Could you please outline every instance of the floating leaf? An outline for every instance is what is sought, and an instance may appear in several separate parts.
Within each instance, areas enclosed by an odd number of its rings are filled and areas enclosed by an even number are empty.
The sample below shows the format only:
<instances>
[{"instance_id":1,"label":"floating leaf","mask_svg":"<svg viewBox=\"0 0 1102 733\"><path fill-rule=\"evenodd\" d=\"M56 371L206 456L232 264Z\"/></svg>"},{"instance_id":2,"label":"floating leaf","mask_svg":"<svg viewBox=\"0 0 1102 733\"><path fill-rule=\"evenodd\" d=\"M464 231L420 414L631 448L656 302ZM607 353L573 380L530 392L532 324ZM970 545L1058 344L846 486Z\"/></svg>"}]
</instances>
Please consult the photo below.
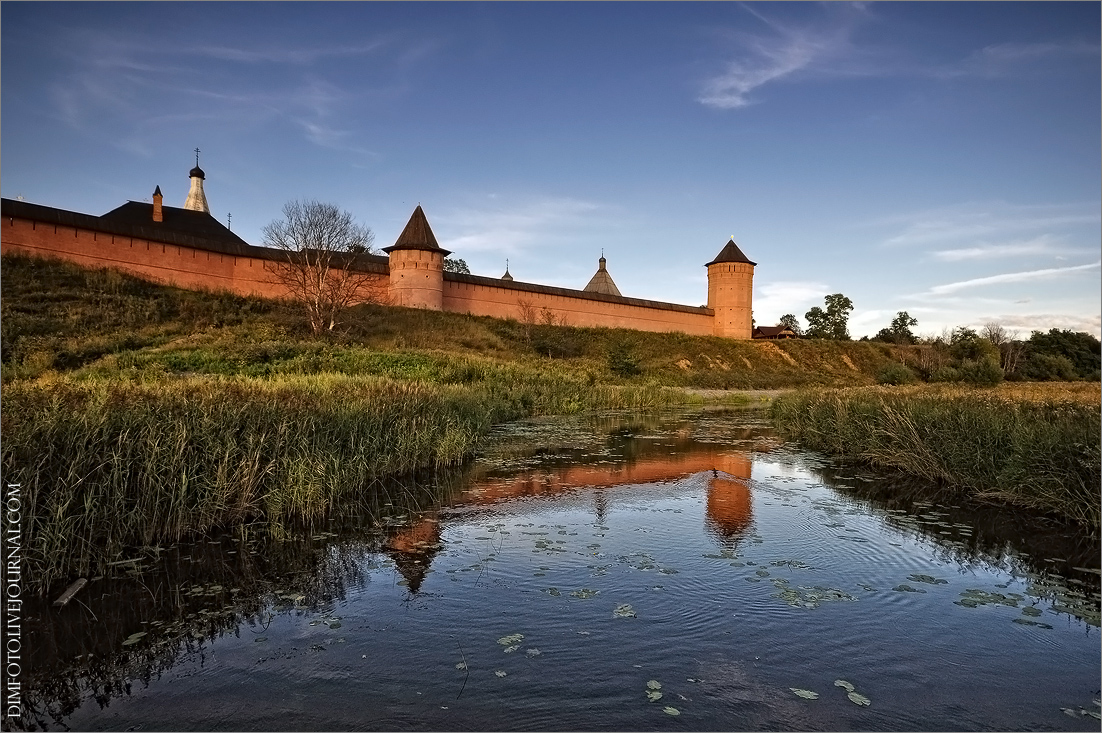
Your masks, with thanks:
<instances>
[{"instance_id":1,"label":"floating leaf","mask_svg":"<svg viewBox=\"0 0 1102 733\"><path fill-rule=\"evenodd\" d=\"M936 578L932 576L923 574L910 574L907 579L913 582L918 582L930 584L948 584L947 580Z\"/></svg>"},{"instance_id":2,"label":"floating leaf","mask_svg":"<svg viewBox=\"0 0 1102 733\"><path fill-rule=\"evenodd\" d=\"M646 694L650 702L655 702L663 697L663 693L655 690L647 690Z\"/></svg>"},{"instance_id":3,"label":"floating leaf","mask_svg":"<svg viewBox=\"0 0 1102 733\"><path fill-rule=\"evenodd\" d=\"M529 657L533 657L541 655L542 652L536 648L531 648L526 651L526 655Z\"/></svg>"},{"instance_id":4,"label":"floating leaf","mask_svg":"<svg viewBox=\"0 0 1102 733\"><path fill-rule=\"evenodd\" d=\"M586 588L584 588L571 592L571 596L583 599L591 598L599 594L600 591Z\"/></svg>"},{"instance_id":5,"label":"floating leaf","mask_svg":"<svg viewBox=\"0 0 1102 733\"><path fill-rule=\"evenodd\" d=\"M662 686L658 681L654 680L648 680L647 685L648 689L655 690L660 690Z\"/></svg>"},{"instance_id":6,"label":"floating leaf","mask_svg":"<svg viewBox=\"0 0 1102 733\"><path fill-rule=\"evenodd\" d=\"M1038 617L1042 615L1042 611L1035 607L1030 606L1022 609L1023 615L1034 617Z\"/></svg>"},{"instance_id":7,"label":"floating leaf","mask_svg":"<svg viewBox=\"0 0 1102 733\"><path fill-rule=\"evenodd\" d=\"M340 621L332 621L327 625L331 629L336 629L341 627L341 625L342 625Z\"/></svg>"},{"instance_id":8,"label":"floating leaf","mask_svg":"<svg viewBox=\"0 0 1102 733\"><path fill-rule=\"evenodd\" d=\"M468 667L466 663L461 661L455 665L455 668L459 670L466 670L469 668Z\"/></svg>"},{"instance_id":9,"label":"floating leaf","mask_svg":"<svg viewBox=\"0 0 1102 733\"><path fill-rule=\"evenodd\" d=\"M519 645L513 645L503 649L504 654L505 653L512 653L519 649Z\"/></svg>"},{"instance_id":10,"label":"floating leaf","mask_svg":"<svg viewBox=\"0 0 1102 733\"><path fill-rule=\"evenodd\" d=\"M853 684L845 680L841 679L834 680L834 686L839 687L844 689L848 692L852 692L856 689Z\"/></svg>"},{"instance_id":11,"label":"floating leaf","mask_svg":"<svg viewBox=\"0 0 1102 733\"><path fill-rule=\"evenodd\" d=\"M672 716L676 716L680 715L680 711L672 706L667 706L662 710L667 714Z\"/></svg>"},{"instance_id":12,"label":"floating leaf","mask_svg":"<svg viewBox=\"0 0 1102 733\"><path fill-rule=\"evenodd\" d=\"M495 670L495 675L500 678L503 678L507 676L506 672L502 670Z\"/></svg>"},{"instance_id":13,"label":"floating leaf","mask_svg":"<svg viewBox=\"0 0 1102 733\"><path fill-rule=\"evenodd\" d=\"M143 637L147 635L147 632L142 631L131 635L122 642L122 646L129 646L134 644L138 641Z\"/></svg>"},{"instance_id":14,"label":"floating leaf","mask_svg":"<svg viewBox=\"0 0 1102 733\"><path fill-rule=\"evenodd\" d=\"M902 592L925 593L927 592L925 590L917 589L909 585L905 584L901 584L901 585L894 587L893 590Z\"/></svg>"},{"instance_id":15,"label":"floating leaf","mask_svg":"<svg viewBox=\"0 0 1102 733\"><path fill-rule=\"evenodd\" d=\"M793 693L799 697L810 700L819 699L819 694L813 691L808 690L799 688L789 688Z\"/></svg>"},{"instance_id":16,"label":"floating leaf","mask_svg":"<svg viewBox=\"0 0 1102 733\"><path fill-rule=\"evenodd\" d=\"M613 612L613 617L622 618L637 617L637 615L630 604L619 604Z\"/></svg>"},{"instance_id":17,"label":"floating leaf","mask_svg":"<svg viewBox=\"0 0 1102 733\"><path fill-rule=\"evenodd\" d=\"M851 691L847 693L847 695L851 702L859 706L871 706L871 700L863 695L855 691Z\"/></svg>"},{"instance_id":18,"label":"floating leaf","mask_svg":"<svg viewBox=\"0 0 1102 733\"><path fill-rule=\"evenodd\" d=\"M510 646L523 641L524 635L518 633L498 638L497 643L503 646Z\"/></svg>"}]
</instances>

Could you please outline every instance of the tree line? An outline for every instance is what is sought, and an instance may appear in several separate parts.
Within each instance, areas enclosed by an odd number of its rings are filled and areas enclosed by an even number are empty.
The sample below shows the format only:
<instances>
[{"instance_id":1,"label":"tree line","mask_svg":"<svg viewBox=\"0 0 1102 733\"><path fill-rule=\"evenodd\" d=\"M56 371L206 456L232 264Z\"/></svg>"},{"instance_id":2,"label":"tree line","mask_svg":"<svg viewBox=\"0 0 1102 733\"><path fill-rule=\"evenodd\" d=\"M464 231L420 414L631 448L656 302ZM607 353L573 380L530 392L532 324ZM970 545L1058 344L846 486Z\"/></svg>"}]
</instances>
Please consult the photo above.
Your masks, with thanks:
<instances>
[{"instance_id":1,"label":"tree line","mask_svg":"<svg viewBox=\"0 0 1102 733\"><path fill-rule=\"evenodd\" d=\"M919 337L912 330L919 322L907 312L900 310L888 325L871 338L866 336L859 340L921 347L911 351L911 356L888 368L880 376L880 382L898 384L920 380L940 382L964 381L980 384L995 384L1004 379L1030 381L1102 380L1102 342L1091 334L1054 328L1046 332L1033 330L1027 339L997 322L989 322L980 329L960 327L929 337ZM824 307L814 306L804 316L808 324L806 330L794 314L786 314L777 322L800 337L849 341L848 320L853 308L852 300L840 293L825 296Z\"/></svg>"}]
</instances>

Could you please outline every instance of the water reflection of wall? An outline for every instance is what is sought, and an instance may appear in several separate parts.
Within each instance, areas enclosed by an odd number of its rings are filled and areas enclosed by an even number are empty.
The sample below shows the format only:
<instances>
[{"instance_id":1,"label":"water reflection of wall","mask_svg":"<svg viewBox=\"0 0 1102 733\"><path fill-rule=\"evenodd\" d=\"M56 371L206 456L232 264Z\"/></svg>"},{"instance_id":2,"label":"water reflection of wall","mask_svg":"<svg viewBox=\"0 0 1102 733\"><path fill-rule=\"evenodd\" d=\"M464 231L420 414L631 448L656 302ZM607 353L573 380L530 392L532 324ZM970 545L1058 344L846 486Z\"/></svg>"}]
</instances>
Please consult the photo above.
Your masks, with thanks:
<instances>
[{"instance_id":1,"label":"water reflection of wall","mask_svg":"<svg viewBox=\"0 0 1102 733\"><path fill-rule=\"evenodd\" d=\"M752 505L748 481L751 475L752 460L747 453L734 452L712 445L683 441L672 451L669 442L655 442L648 451L647 441L635 440L631 461L585 465L562 465L530 470L509 476L474 477L468 487L450 502L451 507L490 505L514 499L559 496L588 489L592 491L595 522L602 523L606 513L619 500L635 499L647 486L662 485L700 474L707 486L705 526L726 543L736 540L744 534L752 522ZM441 547L441 521L435 516L424 516L411 525L391 535L386 544L387 551L412 592L417 592L433 559ZM647 452L663 454L647 456Z\"/></svg>"}]
</instances>

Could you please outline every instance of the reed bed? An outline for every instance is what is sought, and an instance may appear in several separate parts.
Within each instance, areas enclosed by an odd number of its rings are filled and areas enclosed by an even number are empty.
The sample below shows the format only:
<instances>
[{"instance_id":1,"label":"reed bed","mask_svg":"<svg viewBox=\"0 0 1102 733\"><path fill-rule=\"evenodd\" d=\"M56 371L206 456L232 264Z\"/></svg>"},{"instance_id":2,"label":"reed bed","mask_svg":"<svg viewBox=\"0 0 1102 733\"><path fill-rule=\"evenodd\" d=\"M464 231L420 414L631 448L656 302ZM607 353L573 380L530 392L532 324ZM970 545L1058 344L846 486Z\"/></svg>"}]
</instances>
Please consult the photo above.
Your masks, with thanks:
<instances>
[{"instance_id":1,"label":"reed bed","mask_svg":"<svg viewBox=\"0 0 1102 733\"><path fill-rule=\"evenodd\" d=\"M345 374L284 375L268 378L204 376L144 381L57 377L8 383L4 389L2 466L4 481L20 484L26 518L22 541L32 577L43 586L58 578L100 570L125 548L169 543L187 534L259 519L273 525L317 517L339 498L365 490L378 478L457 464L473 452L493 424L531 414L618 407L652 407L684 400L682 395L655 387L587 386L582 380L552 379L546 375L517 373L513 379L450 384Z\"/></svg>"},{"instance_id":2,"label":"reed bed","mask_svg":"<svg viewBox=\"0 0 1102 733\"><path fill-rule=\"evenodd\" d=\"M1100 522L1100 477L1102 470L1099 384L1050 384L976 389L946 386L899 388L872 387L799 391L778 397L771 406L774 423L782 433L814 449L858 459L961 487L979 496L994 498L1061 516L1098 530Z\"/></svg>"}]
</instances>

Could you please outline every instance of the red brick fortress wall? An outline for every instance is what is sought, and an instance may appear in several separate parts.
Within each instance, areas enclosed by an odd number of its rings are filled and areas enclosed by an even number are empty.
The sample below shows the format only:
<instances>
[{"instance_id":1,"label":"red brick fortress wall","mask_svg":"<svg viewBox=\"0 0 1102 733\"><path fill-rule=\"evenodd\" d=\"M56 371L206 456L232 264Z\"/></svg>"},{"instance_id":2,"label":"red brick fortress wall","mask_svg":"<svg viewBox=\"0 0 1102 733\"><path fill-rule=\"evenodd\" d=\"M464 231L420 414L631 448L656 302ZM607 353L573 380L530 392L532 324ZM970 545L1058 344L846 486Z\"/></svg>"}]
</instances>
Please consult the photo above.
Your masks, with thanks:
<instances>
[{"instance_id":1,"label":"red brick fortress wall","mask_svg":"<svg viewBox=\"0 0 1102 733\"><path fill-rule=\"evenodd\" d=\"M542 323L552 317L557 324L575 326L600 326L662 332L676 331L696 335L713 335L713 319L711 309L626 298L482 277L447 273L444 280L443 309L448 311Z\"/></svg>"}]
</instances>

